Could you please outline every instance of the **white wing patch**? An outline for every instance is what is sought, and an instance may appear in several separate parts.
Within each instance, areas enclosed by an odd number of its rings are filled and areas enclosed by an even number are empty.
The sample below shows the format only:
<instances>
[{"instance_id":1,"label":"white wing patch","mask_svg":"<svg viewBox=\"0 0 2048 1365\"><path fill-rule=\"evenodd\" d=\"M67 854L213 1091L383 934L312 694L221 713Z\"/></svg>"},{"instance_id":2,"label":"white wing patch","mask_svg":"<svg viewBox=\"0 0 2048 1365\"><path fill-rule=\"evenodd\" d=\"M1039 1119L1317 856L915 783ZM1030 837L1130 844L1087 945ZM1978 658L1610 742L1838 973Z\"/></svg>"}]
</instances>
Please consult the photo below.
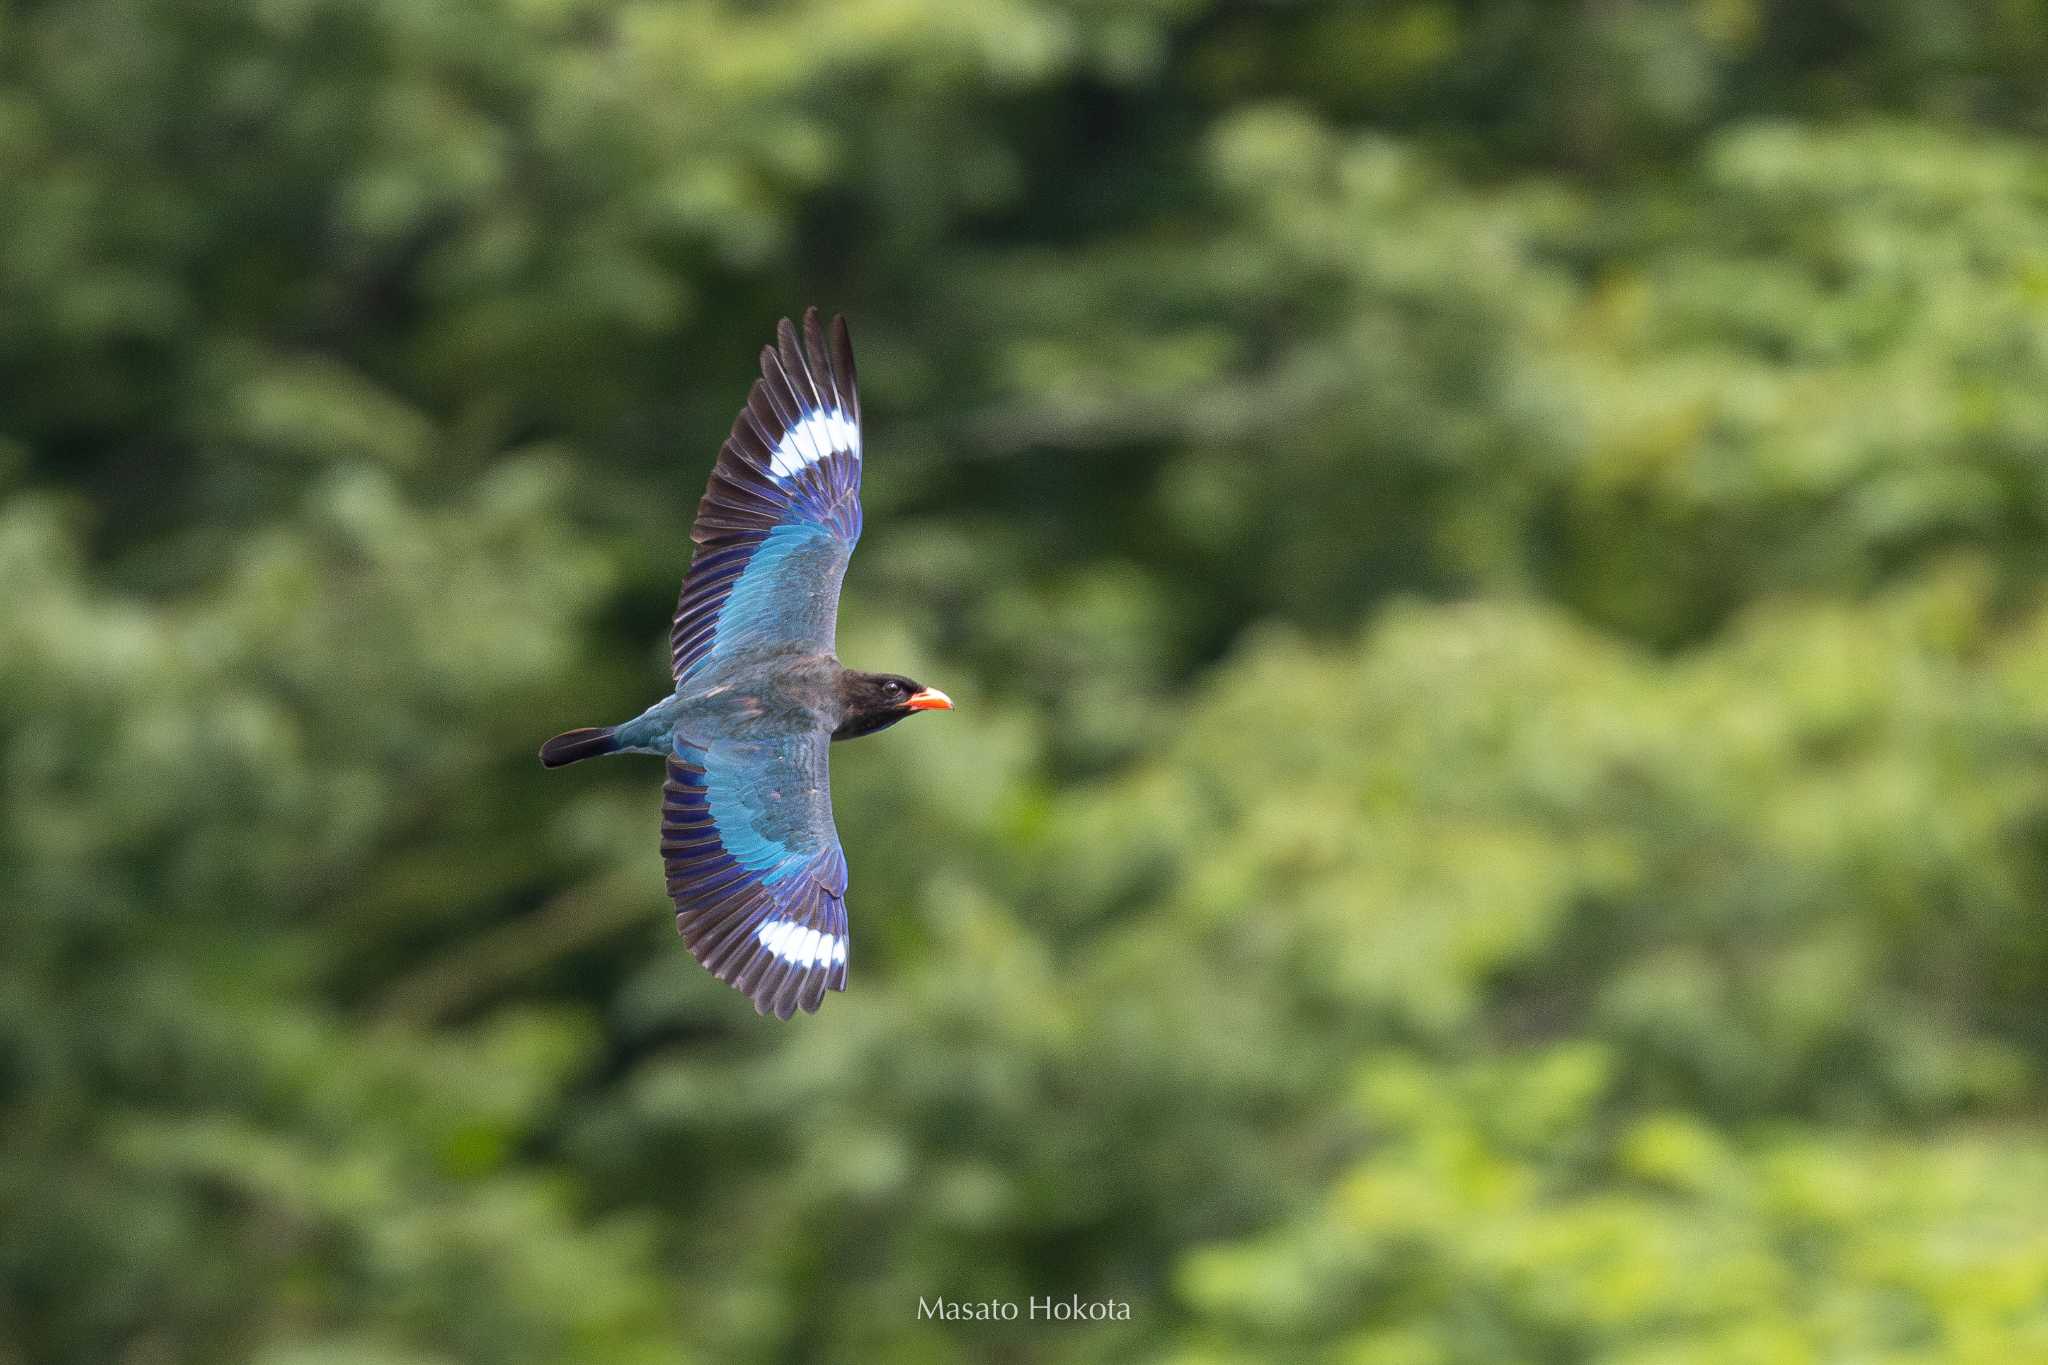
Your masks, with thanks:
<instances>
[{"instance_id":1,"label":"white wing patch","mask_svg":"<svg viewBox=\"0 0 2048 1365\"><path fill-rule=\"evenodd\" d=\"M835 451L846 450L858 458L861 452L859 426L839 408L807 411L785 434L772 453L770 471L778 478L793 477L811 465L821 462Z\"/></svg>"},{"instance_id":2,"label":"white wing patch","mask_svg":"<svg viewBox=\"0 0 2048 1365\"><path fill-rule=\"evenodd\" d=\"M761 944L776 956L793 965L805 968L829 963L842 965L846 959L846 939L842 936L833 936L791 920L776 920L759 927L756 935Z\"/></svg>"}]
</instances>

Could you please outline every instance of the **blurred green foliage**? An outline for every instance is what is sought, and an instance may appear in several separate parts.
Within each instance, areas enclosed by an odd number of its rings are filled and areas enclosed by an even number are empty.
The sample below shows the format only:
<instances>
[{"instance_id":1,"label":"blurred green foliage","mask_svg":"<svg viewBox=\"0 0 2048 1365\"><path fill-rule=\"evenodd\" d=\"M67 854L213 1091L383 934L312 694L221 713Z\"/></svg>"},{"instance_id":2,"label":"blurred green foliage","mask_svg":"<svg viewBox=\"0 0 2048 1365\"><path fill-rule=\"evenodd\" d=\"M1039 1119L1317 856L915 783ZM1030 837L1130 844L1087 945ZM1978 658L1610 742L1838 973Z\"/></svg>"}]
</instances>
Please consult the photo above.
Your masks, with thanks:
<instances>
[{"instance_id":1,"label":"blurred green foliage","mask_svg":"<svg viewBox=\"0 0 2048 1365\"><path fill-rule=\"evenodd\" d=\"M1398 0L1361 4L1151 0L0 0L0 1362L286 1365L726 1361L1713 1365L2048 1360L2048 594L2048 8L2034 0ZM868 540L849 577L841 653L939 682L963 708L835 754L839 823L854 871L854 988L813 1019L765 1024L675 942L656 850L656 769L630 759L542 776L536 741L654 699L694 502L772 320L814 301L853 316L869 417ZM919 1298L1125 1300L1128 1322L964 1324L919 1320Z\"/></svg>"}]
</instances>

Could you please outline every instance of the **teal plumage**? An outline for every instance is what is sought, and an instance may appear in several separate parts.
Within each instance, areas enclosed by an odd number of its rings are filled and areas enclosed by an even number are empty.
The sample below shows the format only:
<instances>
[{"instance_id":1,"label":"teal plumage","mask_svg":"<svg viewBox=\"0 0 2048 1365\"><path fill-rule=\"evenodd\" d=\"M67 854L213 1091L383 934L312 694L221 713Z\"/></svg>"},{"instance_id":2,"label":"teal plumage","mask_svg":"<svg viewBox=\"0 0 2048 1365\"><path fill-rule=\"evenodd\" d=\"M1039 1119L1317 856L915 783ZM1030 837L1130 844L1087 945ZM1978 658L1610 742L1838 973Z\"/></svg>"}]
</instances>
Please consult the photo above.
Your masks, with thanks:
<instances>
[{"instance_id":1,"label":"teal plumage","mask_svg":"<svg viewBox=\"0 0 2048 1365\"><path fill-rule=\"evenodd\" d=\"M876 732L919 710L950 709L951 700L904 677L845 670L834 656L837 604L846 565L860 534L861 429L853 356L844 319L833 319L828 342L814 308L804 316L802 340L787 319L761 357L761 372L718 457L692 531L696 550L681 592L671 637L674 692L640 716L619 726L569 731L542 746L541 760L551 767L614 751L657 753L667 758L662 848L683 941L708 969L778 1017L817 1010L827 989L845 989L848 943L845 914L847 868L832 819L827 752L831 741Z\"/></svg>"}]
</instances>

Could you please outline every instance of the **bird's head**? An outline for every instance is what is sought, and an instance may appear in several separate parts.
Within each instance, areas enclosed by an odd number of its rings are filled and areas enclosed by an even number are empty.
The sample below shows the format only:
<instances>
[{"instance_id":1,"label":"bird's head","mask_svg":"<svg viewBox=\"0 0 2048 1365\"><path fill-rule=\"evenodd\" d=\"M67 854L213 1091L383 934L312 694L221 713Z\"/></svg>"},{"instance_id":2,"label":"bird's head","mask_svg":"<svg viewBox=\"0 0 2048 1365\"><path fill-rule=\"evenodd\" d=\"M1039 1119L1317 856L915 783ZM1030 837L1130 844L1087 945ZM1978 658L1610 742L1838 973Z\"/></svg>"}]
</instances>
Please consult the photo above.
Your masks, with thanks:
<instances>
[{"instance_id":1,"label":"bird's head","mask_svg":"<svg viewBox=\"0 0 2048 1365\"><path fill-rule=\"evenodd\" d=\"M953 703L944 693L900 675L866 673L849 670L840 675L838 688L842 719L831 737L836 741L878 732L918 711L953 709Z\"/></svg>"}]
</instances>

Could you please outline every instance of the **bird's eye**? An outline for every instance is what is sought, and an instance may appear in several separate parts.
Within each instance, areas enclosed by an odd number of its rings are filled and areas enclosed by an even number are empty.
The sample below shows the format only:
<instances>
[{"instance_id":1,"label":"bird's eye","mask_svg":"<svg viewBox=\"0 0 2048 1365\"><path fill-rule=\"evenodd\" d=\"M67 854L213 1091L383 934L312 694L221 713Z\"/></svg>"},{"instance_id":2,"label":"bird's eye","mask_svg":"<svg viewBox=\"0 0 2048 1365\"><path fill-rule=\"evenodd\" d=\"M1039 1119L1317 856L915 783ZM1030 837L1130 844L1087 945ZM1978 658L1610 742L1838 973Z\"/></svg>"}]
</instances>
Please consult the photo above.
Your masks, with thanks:
<instances>
[{"instance_id":1,"label":"bird's eye","mask_svg":"<svg viewBox=\"0 0 2048 1365\"><path fill-rule=\"evenodd\" d=\"M884 688L887 694L893 697L898 697L906 695L906 689L899 681L889 680L884 683Z\"/></svg>"}]
</instances>

